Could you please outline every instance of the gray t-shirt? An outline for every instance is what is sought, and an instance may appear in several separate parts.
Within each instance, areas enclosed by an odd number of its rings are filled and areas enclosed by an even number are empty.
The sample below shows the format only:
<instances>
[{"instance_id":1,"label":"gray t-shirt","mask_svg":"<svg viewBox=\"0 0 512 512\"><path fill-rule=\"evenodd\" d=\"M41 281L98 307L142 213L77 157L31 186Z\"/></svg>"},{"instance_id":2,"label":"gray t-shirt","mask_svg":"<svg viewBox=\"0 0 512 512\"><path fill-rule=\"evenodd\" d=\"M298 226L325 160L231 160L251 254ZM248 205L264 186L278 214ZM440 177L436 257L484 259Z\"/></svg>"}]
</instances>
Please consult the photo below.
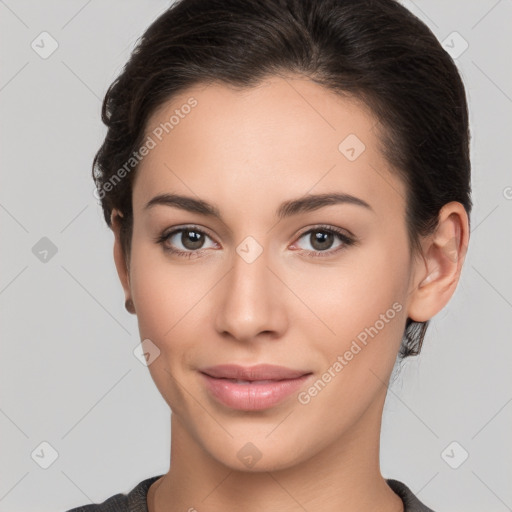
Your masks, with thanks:
<instances>
[{"instance_id":1,"label":"gray t-shirt","mask_svg":"<svg viewBox=\"0 0 512 512\"><path fill-rule=\"evenodd\" d=\"M150 485L163 475L159 475L143 480L138 484L127 494L116 494L100 504L90 504L71 509L65 512L148 512L147 503L147 495ZM420 501L405 484L399 481L391 479L386 480L391 489L402 499L404 506L404 512L435 512Z\"/></svg>"}]
</instances>

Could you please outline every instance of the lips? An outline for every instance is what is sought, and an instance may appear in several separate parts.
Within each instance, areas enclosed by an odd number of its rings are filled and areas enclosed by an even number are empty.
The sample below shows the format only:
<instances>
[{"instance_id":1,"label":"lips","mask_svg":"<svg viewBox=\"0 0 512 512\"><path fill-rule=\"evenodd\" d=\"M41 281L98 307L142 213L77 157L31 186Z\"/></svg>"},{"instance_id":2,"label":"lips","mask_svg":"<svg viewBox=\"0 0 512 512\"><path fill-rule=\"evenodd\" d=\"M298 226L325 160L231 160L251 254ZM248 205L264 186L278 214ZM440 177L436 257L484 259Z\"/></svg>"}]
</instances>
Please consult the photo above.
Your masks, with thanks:
<instances>
[{"instance_id":1,"label":"lips","mask_svg":"<svg viewBox=\"0 0 512 512\"><path fill-rule=\"evenodd\" d=\"M267 364L261 364L249 367L244 367L239 365L229 364L225 364L200 369L201 372L211 377L229 379L248 382L257 381L276 381L288 379L295 379L312 372L292 369L286 367Z\"/></svg>"},{"instance_id":2,"label":"lips","mask_svg":"<svg viewBox=\"0 0 512 512\"><path fill-rule=\"evenodd\" d=\"M255 411L272 408L285 400L307 383L313 372L292 369L280 366L262 364L250 367L245 367L237 365L220 365L201 369L200 374L205 385L212 398L219 403L232 409Z\"/></svg>"}]
</instances>

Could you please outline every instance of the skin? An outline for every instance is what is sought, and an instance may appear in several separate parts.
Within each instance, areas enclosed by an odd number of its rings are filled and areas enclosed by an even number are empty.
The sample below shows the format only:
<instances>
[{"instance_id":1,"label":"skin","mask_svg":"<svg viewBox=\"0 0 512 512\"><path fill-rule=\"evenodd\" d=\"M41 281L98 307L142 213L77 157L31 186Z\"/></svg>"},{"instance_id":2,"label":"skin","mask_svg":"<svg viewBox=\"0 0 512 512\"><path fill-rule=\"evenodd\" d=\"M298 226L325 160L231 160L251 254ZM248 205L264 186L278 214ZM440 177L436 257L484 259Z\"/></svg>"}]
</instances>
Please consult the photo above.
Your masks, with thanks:
<instances>
[{"instance_id":1,"label":"skin","mask_svg":"<svg viewBox=\"0 0 512 512\"><path fill-rule=\"evenodd\" d=\"M402 501L388 486L379 469L379 443L382 412L388 384L408 316L419 322L429 320L445 306L457 287L469 236L467 215L461 203L451 202L440 211L438 231L422 240L423 255L410 255L405 222L405 186L393 172L379 151L378 122L361 103L335 94L306 78L294 76L268 78L258 86L239 91L224 84L196 85L165 104L148 120L147 135L192 96L199 102L141 162L133 186L134 225L129 262L120 245L118 210L112 212L115 264L127 299L132 298L142 340L150 339L161 352L148 367L155 384L171 409L171 470L151 486L147 501L150 512L200 511L217 512L236 509L248 511L403 511ZM397 302L403 307L307 405L299 403L296 393L275 407L261 411L237 411L218 404L206 391L197 369L223 363L253 364L268 363L314 372L304 389L308 389L351 345L356 336L374 323ZM274 215L281 202L307 195L342 191L370 203L372 210L352 204L335 204L280 220ZM190 260L167 252L154 239L170 228L192 224L206 232L203 245ZM166 205L143 208L152 197L165 192L183 194L216 204L224 221ZM319 223L351 232L358 242L335 252L344 243L334 234L331 244L315 245L310 232ZM367 148L352 162L337 149L348 134L356 134ZM235 251L248 235L254 238L264 251L250 264ZM250 441L262 456L253 467L247 467L236 455ZM178 233L165 243L179 250L193 252ZM313 252L330 256L312 257Z\"/></svg>"}]
</instances>

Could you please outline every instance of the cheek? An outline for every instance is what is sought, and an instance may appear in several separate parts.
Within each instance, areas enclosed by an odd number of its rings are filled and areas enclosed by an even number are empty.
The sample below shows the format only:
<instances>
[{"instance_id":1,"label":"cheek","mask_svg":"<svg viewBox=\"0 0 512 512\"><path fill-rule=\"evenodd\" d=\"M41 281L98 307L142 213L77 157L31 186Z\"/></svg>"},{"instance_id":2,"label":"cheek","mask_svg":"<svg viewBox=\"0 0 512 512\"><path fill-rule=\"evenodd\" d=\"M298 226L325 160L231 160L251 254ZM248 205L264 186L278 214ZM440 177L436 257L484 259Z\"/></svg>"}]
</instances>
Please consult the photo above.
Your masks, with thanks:
<instances>
[{"instance_id":1,"label":"cheek","mask_svg":"<svg viewBox=\"0 0 512 512\"><path fill-rule=\"evenodd\" d=\"M191 340L197 335L200 322L197 316L206 314L201 309L200 299L205 293L205 285L200 286L200 275L194 274L191 266L172 264L161 249L140 243L133 246L130 277L132 292L137 314L138 329L141 340L149 339L159 349L159 354L148 367L151 376L161 395L173 411L182 411L187 403L187 397L181 386L183 369L190 365L186 362L190 355Z\"/></svg>"},{"instance_id":2,"label":"cheek","mask_svg":"<svg viewBox=\"0 0 512 512\"><path fill-rule=\"evenodd\" d=\"M316 320L302 321L301 328L315 353L321 355L322 364L318 369L318 380L301 395L303 420L309 422L312 430L327 431L333 436L341 430L348 429L360 418L380 394L384 393L400 344L405 323L406 310L402 303L401 289L404 285L400 276L390 268L388 257L374 259L371 265L354 268L344 273L337 269L315 281L318 287L307 295L310 308L315 310L322 322ZM330 423L324 424L328 416ZM318 332L326 333L319 337Z\"/></svg>"},{"instance_id":3,"label":"cheek","mask_svg":"<svg viewBox=\"0 0 512 512\"><path fill-rule=\"evenodd\" d=\"M328 380L333 372L335 376L326 387L330 389L318 402L328 407L330 403L350 403L356 407L354 400L363 407L386 381L394 363L401 342L406 319L405 299L408 281L408 257L405 242L395 241L395 247L404 247L402 251L392 249L391 238L386 247L382 238L346 257L342 265L317 271L309 281L309 288L303 284L297 293L315 314L316 318L308 313L308 323L297 316L296 320L308 334L306 336L317 353L322 353L323 367L319 372L327 372L330 367L332 372L324 377ZM299 286L300 281L298 277L294 285Z\"/></svg>"},{"instance_id":4,"label":"cheek","mask_svg":"<svg viewBox=\"0 0 512 512\"><path fill-rule=\"evenodd\" d=\"M150 329L153 335L160 338L186 313L187 307L197 296L197 287L191 270L192 266L179 265L169 257L159 245L148 239L149 235L138 234L134 233L130 273L131 288L137 312L138 321Z\"/></svg>"},{"instance_id":5,"label":"cheek","mask_svg":"<svg viewBox=\"0 0 512 512\"><path fill-rule=\"evenodd\" d=\"M163 369L162 365L173 372L181 372L183 368L190 367L198 344L206 350L206 345L201 345L201 341L208 338L208 332L213 316L211 292L219 278L212 267L183 263L166 255L160 247L154 248L148 243L134 244L131 272L131 287L137 315L140 339L150 339L158 348L162 356L155 365L149 365L152 373Z\"/></svg>"},{"instance_id":6,"label":"cheek","mask_svg":"<svg viewBox=\"0 0 512 512\"><path fill-rule=\"evenodd\" d=\"M402 303L404 299L404 292L407 288L407 263L397 256L376 247L375 250L368 249L353 258L347 258L341 265L308 270L311 278L304 280L305 273L299 272L291 282L291 287L302 300L307 310L302 307L295 321L304 323L304 318L310 318L309 324L317 332L322 332L325 339L338 344L341 349L343 344L377 323L377 327L382 327L381 316L387 327L379 330L391 332L390 323L397 324L396 319L401 317L400 313L405 307Z\"/></svg>"}]
</instances>

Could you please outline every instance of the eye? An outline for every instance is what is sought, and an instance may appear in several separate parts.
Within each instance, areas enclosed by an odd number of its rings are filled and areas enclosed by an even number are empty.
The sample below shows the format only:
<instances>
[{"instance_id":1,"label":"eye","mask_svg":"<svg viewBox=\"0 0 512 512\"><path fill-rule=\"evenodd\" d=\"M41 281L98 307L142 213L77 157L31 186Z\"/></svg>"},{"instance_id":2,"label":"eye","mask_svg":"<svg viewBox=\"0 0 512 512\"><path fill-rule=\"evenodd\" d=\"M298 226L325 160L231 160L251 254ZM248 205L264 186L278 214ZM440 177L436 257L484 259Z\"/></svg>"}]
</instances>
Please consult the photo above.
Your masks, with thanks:
<instances>
[{"instance_id":1,"label":"eye","mask_svg":"<svg viewBox=\"0 0 512 512\"><path fill-rule=\"evenodd\" d=\"M338 252L355 243L355 240L337 228L324 226L316 226L316 227L307 231L300 236L299 240L305 239L312 249L307 248L303 250L309 253L312 253L312 256L328 256ZM339 243L332 251L332 246L336 241L338 238Z\"/></svg>"},{"instance_id":2,"label":"eye","mask_svg":"<svg viewBox=\"0 0 512 512\"><path fill-rule=\"evenodd\" d=\"M205 232L195 226L187 226L164 233L156 238L156 242L162 245L165 250L178 255L186 257L190 257L195 254L208 247L204 247L205 240L208 239L212 240ZM212 241L213 243L210 247L215 247L216 243Z\"/></svg>"},{"instance_id":3,"label":"eye","mask_svg":"<svg viewBox=\"0 0 512 512\"><path fill-rule=\"evenodd\" d=\"M218 244L204 231L196 226L187 226L169 231L165 231L155 239L155 242L161 245L165 251L175 254L178 256L189 258L195 255L199 255L205 249L218 247ZM331 226L316 226L302 234L298 240L305 239L313 249L302 248L303 251L310 254L315 257L320 257L329 256L342 250L356 243L356 240L347 235L339 229ZM207 238L213 243L209 247L204 245ZM339 243L333 251L332 247L337 238Z\"/></svg>"}]
</instances>

